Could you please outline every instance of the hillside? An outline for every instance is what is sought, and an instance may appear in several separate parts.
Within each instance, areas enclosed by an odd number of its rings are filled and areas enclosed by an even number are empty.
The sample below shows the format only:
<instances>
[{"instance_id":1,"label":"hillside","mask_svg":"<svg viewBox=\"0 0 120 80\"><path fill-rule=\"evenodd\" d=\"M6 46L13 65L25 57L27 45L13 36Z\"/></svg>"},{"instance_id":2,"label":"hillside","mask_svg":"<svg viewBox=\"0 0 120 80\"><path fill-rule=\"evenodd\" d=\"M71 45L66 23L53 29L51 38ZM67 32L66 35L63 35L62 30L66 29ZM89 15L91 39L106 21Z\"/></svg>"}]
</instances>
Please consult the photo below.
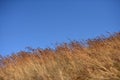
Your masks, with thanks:
<instances>
[{"instance_id":1,"label":"hillside","mask_svg":"<svg viewBox=\"0 0 120 80\"><path fill-rule=\"evenodd\" d=\"M49 48L45 49L35 49L31 51L28 52L22 51L18 53L14 54L10 56L4 57L1 56L0 59L0 80L120 80L120 34L119 32L111 35L109 37L101 36L97 38L91 40L87 40L86 43L77 41L73 41L70 43L64 43L60 45L59 45L54 49Z\"/></svg>"}]
</instances>

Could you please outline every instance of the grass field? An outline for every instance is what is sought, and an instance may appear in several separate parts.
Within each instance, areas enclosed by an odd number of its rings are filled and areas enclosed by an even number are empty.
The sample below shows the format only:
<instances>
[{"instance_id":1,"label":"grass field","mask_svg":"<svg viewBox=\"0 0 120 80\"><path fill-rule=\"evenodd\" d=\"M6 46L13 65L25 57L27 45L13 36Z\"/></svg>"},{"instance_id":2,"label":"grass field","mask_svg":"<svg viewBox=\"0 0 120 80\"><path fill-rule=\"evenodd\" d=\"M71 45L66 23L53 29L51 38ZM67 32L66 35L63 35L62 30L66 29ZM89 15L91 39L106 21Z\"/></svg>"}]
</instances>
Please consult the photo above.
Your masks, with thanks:
<instances>
[{"instance_id":1,"label":"grass field","mask_svg":"<svg viewBox=\"0 0 120 80\"><path fill-rule=\"evenodd\" d=\"M119 33L115 33L106 38L107 37L102 36L91 40L86 40L88 41L84 42L73 41L69 43L64 43L60 45L56 46L56 48L54 49L49 48L45 49L33 49L32 51L28 52L22 51L18 53L14 54L10 56L4 57L1 56L0 59L0 80L120 80L120 33L118 32Z\"/></svg>"}]
</instances>

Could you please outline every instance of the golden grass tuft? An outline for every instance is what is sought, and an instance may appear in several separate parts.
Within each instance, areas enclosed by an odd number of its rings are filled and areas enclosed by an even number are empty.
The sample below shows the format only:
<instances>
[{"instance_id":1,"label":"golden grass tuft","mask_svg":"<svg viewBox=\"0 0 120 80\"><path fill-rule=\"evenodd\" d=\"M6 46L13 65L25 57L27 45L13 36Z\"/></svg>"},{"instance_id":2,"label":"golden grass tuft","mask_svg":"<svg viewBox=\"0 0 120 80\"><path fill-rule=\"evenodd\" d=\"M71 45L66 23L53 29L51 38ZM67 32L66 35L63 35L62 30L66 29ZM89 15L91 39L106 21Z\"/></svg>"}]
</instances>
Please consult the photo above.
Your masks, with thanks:
<instances>
[{"instance_id":1,"label":"golden grass tuft","mask_svg":"<svg viewBox=\"0 0 120 80\"><path fill-rule=\"evenodd\" d=\"M44 49L36 49L31 52L28 52L22 51L18 53L14 54L10 56L4 57L1 56L0 59L0 80L120 80L120 34L119 32L112 35L107 38L106 37L102 37L91 40L87 40L86 44L84 46L81 42L75 41L70 42L72 43L64 43L61 45L57 46L54 50L50 48Z\"/></svg>"}]
</instances>

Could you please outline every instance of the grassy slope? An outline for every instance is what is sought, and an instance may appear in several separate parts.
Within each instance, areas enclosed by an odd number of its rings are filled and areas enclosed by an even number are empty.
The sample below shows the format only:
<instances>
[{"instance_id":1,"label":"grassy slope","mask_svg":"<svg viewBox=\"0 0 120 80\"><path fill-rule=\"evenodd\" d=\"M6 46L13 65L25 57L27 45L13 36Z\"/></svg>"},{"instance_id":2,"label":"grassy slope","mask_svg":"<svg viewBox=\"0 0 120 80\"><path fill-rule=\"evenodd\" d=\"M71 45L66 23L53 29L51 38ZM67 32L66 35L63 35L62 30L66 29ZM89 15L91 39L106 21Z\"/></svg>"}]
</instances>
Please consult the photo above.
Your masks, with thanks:
<instances>
[{"instance_id":1,"label":"grassy slope","mask_svg":"<svg viewBox=\"0 0 120 80\"><path fill-rule=\"evenodd\" d=\"M11 56L5 57L1 57L0 60L0 80L120 80L120 33L116 33L108 38L101 38L90 40L87 41L87 46L85 46L79 42L75 41L72 42L68 44L64 43L61 45L57 46L55 50L49 49L49 48L44 50L40 49L37 49L31 52L25 52L23 51L18 53Z\"/></svg>"}]
</instances>

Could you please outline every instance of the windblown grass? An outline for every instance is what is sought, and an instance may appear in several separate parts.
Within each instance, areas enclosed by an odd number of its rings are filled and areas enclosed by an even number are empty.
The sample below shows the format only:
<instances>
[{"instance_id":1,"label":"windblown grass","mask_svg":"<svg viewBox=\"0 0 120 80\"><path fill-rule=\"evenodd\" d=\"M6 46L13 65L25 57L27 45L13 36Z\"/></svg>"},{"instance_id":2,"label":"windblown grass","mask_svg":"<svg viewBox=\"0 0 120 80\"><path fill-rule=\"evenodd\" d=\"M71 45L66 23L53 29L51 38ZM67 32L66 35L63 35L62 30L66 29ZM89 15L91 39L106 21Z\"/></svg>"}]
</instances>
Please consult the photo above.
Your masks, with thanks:
<instances>
[{"instance_id":1,"label":"windblown grass","mask_svg":"<svg viewBox=\"0 0 120 80\"><path fill-rule=\"evenodd\" d=\"M91 40L87 40L86 45L84 45L80 42L74 41L68 44L69 43L64 43L56 47L56 49L54 50L50 48L44 49L36 49L31 52L27 52L23 51L20 52L7 57L0 57L0 80L120 80L120 33L115 33L108 38L104 37L102 37L95 39Z\"/></svg>"}]
</instances>

